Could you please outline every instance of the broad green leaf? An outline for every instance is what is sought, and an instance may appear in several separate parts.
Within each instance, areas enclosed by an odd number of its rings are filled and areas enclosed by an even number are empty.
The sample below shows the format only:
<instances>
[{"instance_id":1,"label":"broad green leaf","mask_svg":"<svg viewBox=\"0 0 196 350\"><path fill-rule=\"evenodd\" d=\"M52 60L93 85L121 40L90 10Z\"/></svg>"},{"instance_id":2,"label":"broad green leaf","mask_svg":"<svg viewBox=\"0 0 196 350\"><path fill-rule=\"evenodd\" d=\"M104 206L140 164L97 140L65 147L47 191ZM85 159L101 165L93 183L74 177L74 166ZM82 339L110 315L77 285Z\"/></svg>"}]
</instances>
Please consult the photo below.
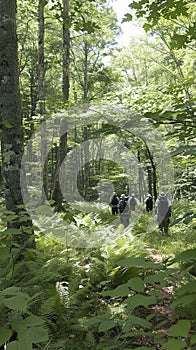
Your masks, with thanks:
<instances>
[{"instance_id":1,"label":"broad green leaf","mask_svg":"<svg viewBox=\"0 0 196 350\"><path fill-rule=\"evenodd\" d=\"M118 265L126 267L137 267L145 269L151 269L160 270L163 266L161 264L152 262L147 260L143 257L137 257L135 258L123 259L118 262Z\"/></svg>"},{"instance_id":2,"label":"broad green leaf","mask_svg":"<svg viewBox=\"0 0 196 350\"><path fill-rule=\"evenodd\" d=\"M99 333L100 332L104 332L107 331L111 329L115 326L116 322L115 324L114 320L103 320L105 321L101 322L98 328Z\"/></svg>"},{"instance_id":3,"label":"broad green leaf","mask_svg":"<svg viewBox=\"0 0 196 350\"><path fill-rule=\"evenodd\" d=\"M12 334L11 330L7 328L3 327L0 327L0 346L2 345L9 340Z\"/></svg>"},{"instance_id":4,"label":"broad green leaf","mask_svg":"<svg viewBox=\"0 0 196 350\"><path fill-rule=\"evenodd\" d=\"M13 228L9 228L4 231L3 232L4 234L9 235L16 234L20 234L21 233L20 229Z\"/></svg>"},{"instance_id":5,"label":"broad green leaf","mask_svg":"<svg viewBox=\"0 0 196 350\"><path fill-rule=\"evenodd\" d=\"M17 215L9 215L7 216L6 217L6 221L10 222L16 220L14 219L18 219L19 216Z\"/></svg>"},{"instance_id":6,"label":"broad green leaf","mask_svg":"<svg viewBox=\"0 0 196 350\"><path fill-rule=\"evenodd\" d=\"M21 289L20 287L16 287L12 286L12 287L7 288L2 291L1 292L2 295L8 296L12 296L17 295L20 291L21 293Z\"/></svg>"},{"instance_id":7,"label":"broad green leaf","mask_svg":"<svg viewBox=\"0 0 196 350\"><path fill-rule=\"evenodd\" d=\"M23 332L18 332L18 337L20 341L20 342L24 342L28 343L28 342L36 344L47 341L48 339L48 333L46 328L42 326L38 326L40 327L31 327L26 330L21 331Z\"/></svg>"},{"instance_id":8,"label":"broad green leaf","mask_svg":"<svg viewBox=\"0 0 196 350\"><path fill-rule=\"evenodd\" d=\"M185 295L182 297L177 298L174 302L171 303L171 308L175 308L177 306L186 306L194 302L196 302L196 293L194 294Z\"/></svg>"},{"instance_id":9,"label":"broad green leaf","mask_svg":"<svg viewBox=\"0 0 196 350\"><path fill-rule=\"evenodd\" d=\"M191 345L192 345L196 344L196 335L192 335L191 340Z\"/></svg>"},{"instance_id":10,"label":"broad green leaf","mask_svg":"<svg viewBox=\"0 0 196 350\"><path fill-rule=\"evenodd\" d=\"M89 326L91 326L98 325L102 320L102 319L97 317L93 317L93 318L88 319L84 321L85 324Z\"/></svg>"},{"instance_id":11,"label":"broad green leaf","mask_svg":"<svg viewBox=\"0 0 196 350\"><path fill-rule=\"evenodd\" d=\"M127 305L129 310L132 310L139 306L143 306L147 308L148 306L156 303L156 298L152 296L135 295L133 296L128 298L125 302Z\"/></svg>"},{"instance_id":12,"label":"broad green leaf","mask_svg":"<svg viewBox=\"0 0 196 350\"><path fill-rule=\"evenodd\" d=\"M36 326L40 325L44 325L45 324L45 320L44 320L40 317L33 315L31 316L30 316L26 318L23 320L23 324L28 327Z\"/></svg>"},{"instance_id":13,"label":"broad green leaf","mask_svg":"<svg viewBox=\"0 0 196 350\"><path fill-rule=\"evenodd\" d=\"M5 306L13 310L15 310L23 312L27 311L27 302L26 293L21 293L17 295L10 298L4 299L4 302L3 302Z\"/></svg>"},{"instance_id":14,"label":"broad green leaf","mask_svg":"<svg viewBox=\"0 0 196 350\"><path fill-rule=\"evenodd\" d=\"M188 346L187 345L186 342L178 339L170 339L165 343L163 344L162 349L172 350L176 349L174 350L179 350L183 349Z\"/></svg>"},{"instance_id":15,"label":"broad green leaf","mask_svg":"<svg viewBox=\"0 0 196 350\"><path fill-rule=\"evenodd\" d=\"M6 348L6 350L21 350L23 349L20 349L19 344L19 342L18 341L14 341L10 343L9 342Z\"/></svg>"},{"instance_id":16,"label":"broad green leaf","mask_svg":"<svg viewBox=\"0 0 196 350\"><path fill-rule=\"evenodd\" d=\"M131 279L127 282L127 285L132 289L139 292L143 292L145 287L144 288L144 283L142 279L140 277L136 277Z\"/></svg>"},{"instance_id":17,"label":"broad green leaf","mask_svg":"<svg viewBox=\"0 0 196 350\"><path fill-rule=\"evenodd\" d=\"M158 283L159 283L161 287L165 286L167 282L165 281L165 277L169 276L168 275L168 270L167 272L163 271L159 271L161 272L157 272L153 274L151 274L145 277L144 282L147 283L151 284Z\"/></svg>"},{"instance_id":18,"label":"broad green leaf","mask_svg":"<svg viewBox=\"0 0 196 350\"><path fill-rule=\"evenodd\" d=\"M130 295L130 290L127 285L127 284L128 283L117 286L114 290L112 290L102 292L103 297L104 296L119 297L128 296L129 293Z\"/></svg>"},{"instance_id":19,"label":"broad green leaf","mask_svg":"<svg viewBox=\"0 0 196 350\"><path fill-rule=\"evenodd\" d=\"M178 337L178 336L187 337L189 333L191 326L191 322L188 320L179 320L177 324L169 328L169 333L171 336Z\"/></svg>"},{"instance_id":20,"label":"broad green leaf","mask_svg":"<svg viewBox=\"0 0 196 350\"><path fill-rule=\"evenodd\" d=\"M3 261L7 260L9 257L9 249L5 247L1 247L0 250L0 260Z\"/></svg>"},{"instance_id":21,"label":"broad green leaf","mask_svg":"<svg viewBox=\"0 0 196 350\"><path fill-rule=\"evenodd\" d=\"M17 332L22 331L26 331L29 327L38 326L43 326L45 323L45 321L41 318L37 316L33 315L30 316L24 319L17 319L13 321L11 325L13 329L15 329Z\"/></svg>"},{"instance_id":22,"label":"broad green leaf","mask_svg":"<svg viewBox=\"0 0 196 350\"><path fill-rule=\"evenodd\" d=\"M185 251L181 253L175 257L174 262L177 261L175 262L187 261L196 260L196 248L192 249L190 249Z\"/></svg>"},{"instance_id":23,"label":"broad green leaf","mask_svg":"<svg viewBox=\"0 0 196 350\"><path fill-rule=\"evenodd\" d=\"M146 328L150 329L152 327L150 323L151 322L145 321L147 320L139 317L134 316L130 316L126 322L124 326L123 331L129 330L131 329L131 325L138 325L143 327Z\"/></svg>"}]
</instances>

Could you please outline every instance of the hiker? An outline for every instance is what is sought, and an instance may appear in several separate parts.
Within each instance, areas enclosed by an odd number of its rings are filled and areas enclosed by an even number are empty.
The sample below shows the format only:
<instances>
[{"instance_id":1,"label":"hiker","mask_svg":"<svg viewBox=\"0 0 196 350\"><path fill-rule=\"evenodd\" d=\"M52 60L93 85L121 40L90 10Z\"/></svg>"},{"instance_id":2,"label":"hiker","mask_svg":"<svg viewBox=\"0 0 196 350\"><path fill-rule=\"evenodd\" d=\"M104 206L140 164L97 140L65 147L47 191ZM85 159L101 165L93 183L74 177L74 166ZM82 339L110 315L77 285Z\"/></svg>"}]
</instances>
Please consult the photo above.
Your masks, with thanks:
<instances>
[{"instance_id":1,"label":"hiker","mask_svg":"<svg viewBox=\"0 0 196 350\"><path fill-rule=\"evenodd\" d=\"M130 214L130 210L128 202L128 197L124 195L126 194L121 194L121 195L120 199L119 204L120 220L122 224L123 224L125 228L129 225Z\"/></svg>"},{"instance_id":2,"label":"hiker","mask_svg":"<svg viewBox=\"0 0 196 350\"><path fill-rule=\"evenodd\" d=\"M149 194L148 195L144 202L146 206L146 210L147 212L151 212L153 209L153 201L152 196L153 195Z\"/></svg>"},{"instance_id":3,"label":"hiker","mask_svg":"<svg viewBox=\"0 0 196 350\"><path fill-rule=\"evenodd\" d=\"M135 197L135 195L136 194L132 193L128 200L128 204L131 211L135 211L137 203L137 201Z\"/></svg>"},{"instance_id":4,"label":"hiker","mask_svg":"<svg viewBox=\"0 0 196 350\"><path fill-rule=\"evenodd\" d=\"M118 207L119 201L119 197L118 197L116 192L113 192L113 193L110 199L109 204L111 205L112 215L117 215L118 213Z\"/></svg>"},{"instance_id":5,"label":"hiker","mask_svg":"<svg viewBox=\"0 0 196 350\"><path fill-rule=\"evenodd\" d=\"M155 203L155 213L157 216L158 225L159 231L162 235L162 233L168 234L169 225L171 213L171 203L164 192L161 192L158 198Z\"/></svg>"}]
</instances>

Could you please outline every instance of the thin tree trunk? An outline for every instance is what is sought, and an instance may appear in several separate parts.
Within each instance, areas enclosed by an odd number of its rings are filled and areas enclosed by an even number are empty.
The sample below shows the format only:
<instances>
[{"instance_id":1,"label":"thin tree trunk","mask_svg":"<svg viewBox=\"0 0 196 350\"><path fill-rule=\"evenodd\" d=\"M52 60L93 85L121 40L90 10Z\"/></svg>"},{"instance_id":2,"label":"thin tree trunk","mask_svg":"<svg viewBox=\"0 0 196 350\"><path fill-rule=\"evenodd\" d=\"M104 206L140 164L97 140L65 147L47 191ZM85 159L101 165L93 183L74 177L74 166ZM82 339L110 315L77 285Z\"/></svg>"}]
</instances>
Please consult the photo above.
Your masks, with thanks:
<instances>
[{"instance_id":1,"label":"thin tree trunk","mask_svg":"<svg viewBox=\"0 0 196 350\"><path fill-rule=\"evenodd\" d=\"M35 247L33 236L32 223L31 219L27 217L28 220L22 222L20 216L21 210L20 208L23 203L20 184L20 176L21 160L23 153L23 134L22 121L21 104L19 88L18 54L17 49L16 24L16 0L1 0L0 3L0 116L3 130L1 143L2 159L2 168L6 209L10 210L16 213L18 216L15 221L8 222L8 226L20 229L19 234L14 237L13 241L18 243L22 249L24 246ZM28 242L30 237L32 238L32 242ZM27 231L26 226L29 226ZM23 214L25 211L23 208Z\"/></svg>"},{"instance_id":2,"label":"thin tree trunk","mask_svg":"<svg viewBox=\"0 0 196 350\"><path fill-rule=\"evenodd\" d=\"M66 103L69 101L69 94L70 84L69 73L70 51L70 41L69 18L69 0L63 0L63 45L62 49L63 53L62 62L62 101ZM60 187L59 178L59 170L62 163L67 153L67 123L66 119L62 120L61 121L60 139L59 146L57 160L55 175L54 181L54 185L52 198L54 199L56 208L59 211L64 210L62 203L63 197Z\"/></svg>"},{"instance_id":3,"label":"thin tree trunk","mask_svg":"<svg viewBox=\"0 0 196 350\"><path fill-rule=\"evenodd\" d=\"M44 46L45 24L44 11L45 1L43 0L39 0L38 7L38 105L38 110L42 121L44 119L45 111L45 53ZM42 171L43 177L42 200L44 201L46 196L48 199L48 165L47 152L48 154L47 145L46 126L43 122L41 129L41 154L43 167Z\"/></svg>"},{"instance_id":4,"label":"thin tree trunk","mask_svg":"<svg viewBox=\"0 0 196 350\"><path fill-rule=\"evenodd\" d=\"M84 185L83 190L84 198L87 199L88 195L89 184L90 174L89 154L89 149L88 132L88 128L86 125L84 128L83 126L83 131L84 149L84 171L83 169L84 175Z\"/></svg>"},{"instance_id":5,"label":"thin tree trunk","mask_svg":"<svg viewBox=\"0 0 196 350\"><path fill-rule=\"evenodd\" d=\"M69 98L69 93L70 83L69 72L70 52L70 39L69 20L69 0L63 0L63 69L62 88L62 98L63 102L68 102Z\"/></svg>"},{"instance_id":6,"label":"thin tree trunk","mask_svg":"<svg viewBox=\"0 0 196 350\"><path fill-rule=\"evenodd\" d=\"M88 95L88 45L86 41L84 44L85 45L84 48L84 81L83 85L84 83L83 98L84 100L87 99Z\"/></svg>"}]
</instances>

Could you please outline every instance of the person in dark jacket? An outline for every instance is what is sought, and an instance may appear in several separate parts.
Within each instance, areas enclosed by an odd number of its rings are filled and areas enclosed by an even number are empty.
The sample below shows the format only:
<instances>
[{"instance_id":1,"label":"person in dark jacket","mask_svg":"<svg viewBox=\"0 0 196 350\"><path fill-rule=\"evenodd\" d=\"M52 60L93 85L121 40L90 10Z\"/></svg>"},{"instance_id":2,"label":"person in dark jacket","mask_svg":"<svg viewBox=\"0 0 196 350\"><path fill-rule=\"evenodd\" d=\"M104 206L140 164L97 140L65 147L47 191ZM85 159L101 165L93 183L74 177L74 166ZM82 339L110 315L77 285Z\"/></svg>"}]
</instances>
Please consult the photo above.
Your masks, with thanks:
<instances>
[{"instance_id":1,"label":"person in dark jacket","mask_svg":"<svg viewBox=\"0 0 196 350\"><path fill-rule=\"evenodd\" d=\"M123 194L122 194L120 198L119 204L120 220L122 224L123 224L125 228L129 225L130 215L130 208L128 202L128 197Z\"/></svg>"},{"instance_id":2,"label":"person in dark jacket","mask_svg":"<svg viewBox=\"0 0 196 350\"><path fill-rule=\"evenodd\" d=\"M151 212L153 209L153 200L151 194L148 194L147 198L145 200L146 210L147 212Z\"/></svg>"},{"instance_id":3,"label":"person in dark jacket","mask_svg":"<svg viewBox=\"0 0 196 350\"><path fill-rule=\"evenodd\" d=\"M111 197L109 202L111 206L112 214L113 215L117 215L118 213L118 207L119 201L119 197L118 197L116 192L113 192L112 196Z\"/></svg>"},{"instance_id":4,"label":"person in dark jacket","mask_svg":"<svg viewBox=\"0 0 196 350\"><path fill-rule=\"evenodd\" d=\"M163 233L167 234L169 229L169 225L171 213L171 203L164 192L161 192L158 198L155 203L155 213L157 216L157 218L159 230L161 234Z\"/></svg>"}]
</instances>

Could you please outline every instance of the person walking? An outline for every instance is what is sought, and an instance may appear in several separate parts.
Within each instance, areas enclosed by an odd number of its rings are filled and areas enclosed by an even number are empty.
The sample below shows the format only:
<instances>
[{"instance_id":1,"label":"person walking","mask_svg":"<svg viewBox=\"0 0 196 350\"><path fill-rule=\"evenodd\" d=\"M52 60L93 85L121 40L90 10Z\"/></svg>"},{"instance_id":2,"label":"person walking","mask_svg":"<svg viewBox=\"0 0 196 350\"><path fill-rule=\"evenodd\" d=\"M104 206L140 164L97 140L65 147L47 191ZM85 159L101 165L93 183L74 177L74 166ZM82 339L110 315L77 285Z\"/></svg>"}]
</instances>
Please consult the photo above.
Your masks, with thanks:
<instances>
[{"instance_id":1,"label":"person walking","mask_svg":"<svg viewBox=\"0 0 196 350\"><path fill-rule=\"evenodd\" d=\"M148 195L144 202L146 207L146 211L149 212L151 212L153 209L153 201L152 196L153 195L149 194Z\"/></svg>"},{"instance_id":2,"label":"person walking","mask_svg":"<svg viewBox=\"0 0 196 350\"><path fill-rule=\"evenodd\" d=\"M120 201L119 197L118 197L116 192L113 192L112 196L111 197L109 202L111 206L112 215L117 215L118 213L118 209L119 199Z\"/></svg>"},{"instance_id":3,"label":"person walking","mask_svg":"<svg viewBox=\"0 0 196 350\"><path fill-rule=\"evenodd\" d=\"M171 203L164 192L161 192L158 198L155 203L155 213L157 217L159 231L162 235L162 233L168 234L170 220L171 212Z\"/></svg>"},{"instance_id":4,"label":"person walking","mask_svg":"<svg viewBox=\"0 0 196 350\"><path fill-rule=\"evenodd\" d=\"M130 210L128 202L128 197L124 195L126 194L121 194L121 195L120 199L119 204L120 220L122 224L123 224L125 228L129 225L130 215Z\"/></svg>"},{"instance_id":5,"label":"person walking","mask_svg":"<svg viewBox=\"0 0 196 350\"><path fill-rule=\"evenodd\" d=\"M135 197L135 195L136 194L132 193L128 200L128 204L131 211L135 211L137 205L137 201Z\"/></svg>"}]
</instances>

